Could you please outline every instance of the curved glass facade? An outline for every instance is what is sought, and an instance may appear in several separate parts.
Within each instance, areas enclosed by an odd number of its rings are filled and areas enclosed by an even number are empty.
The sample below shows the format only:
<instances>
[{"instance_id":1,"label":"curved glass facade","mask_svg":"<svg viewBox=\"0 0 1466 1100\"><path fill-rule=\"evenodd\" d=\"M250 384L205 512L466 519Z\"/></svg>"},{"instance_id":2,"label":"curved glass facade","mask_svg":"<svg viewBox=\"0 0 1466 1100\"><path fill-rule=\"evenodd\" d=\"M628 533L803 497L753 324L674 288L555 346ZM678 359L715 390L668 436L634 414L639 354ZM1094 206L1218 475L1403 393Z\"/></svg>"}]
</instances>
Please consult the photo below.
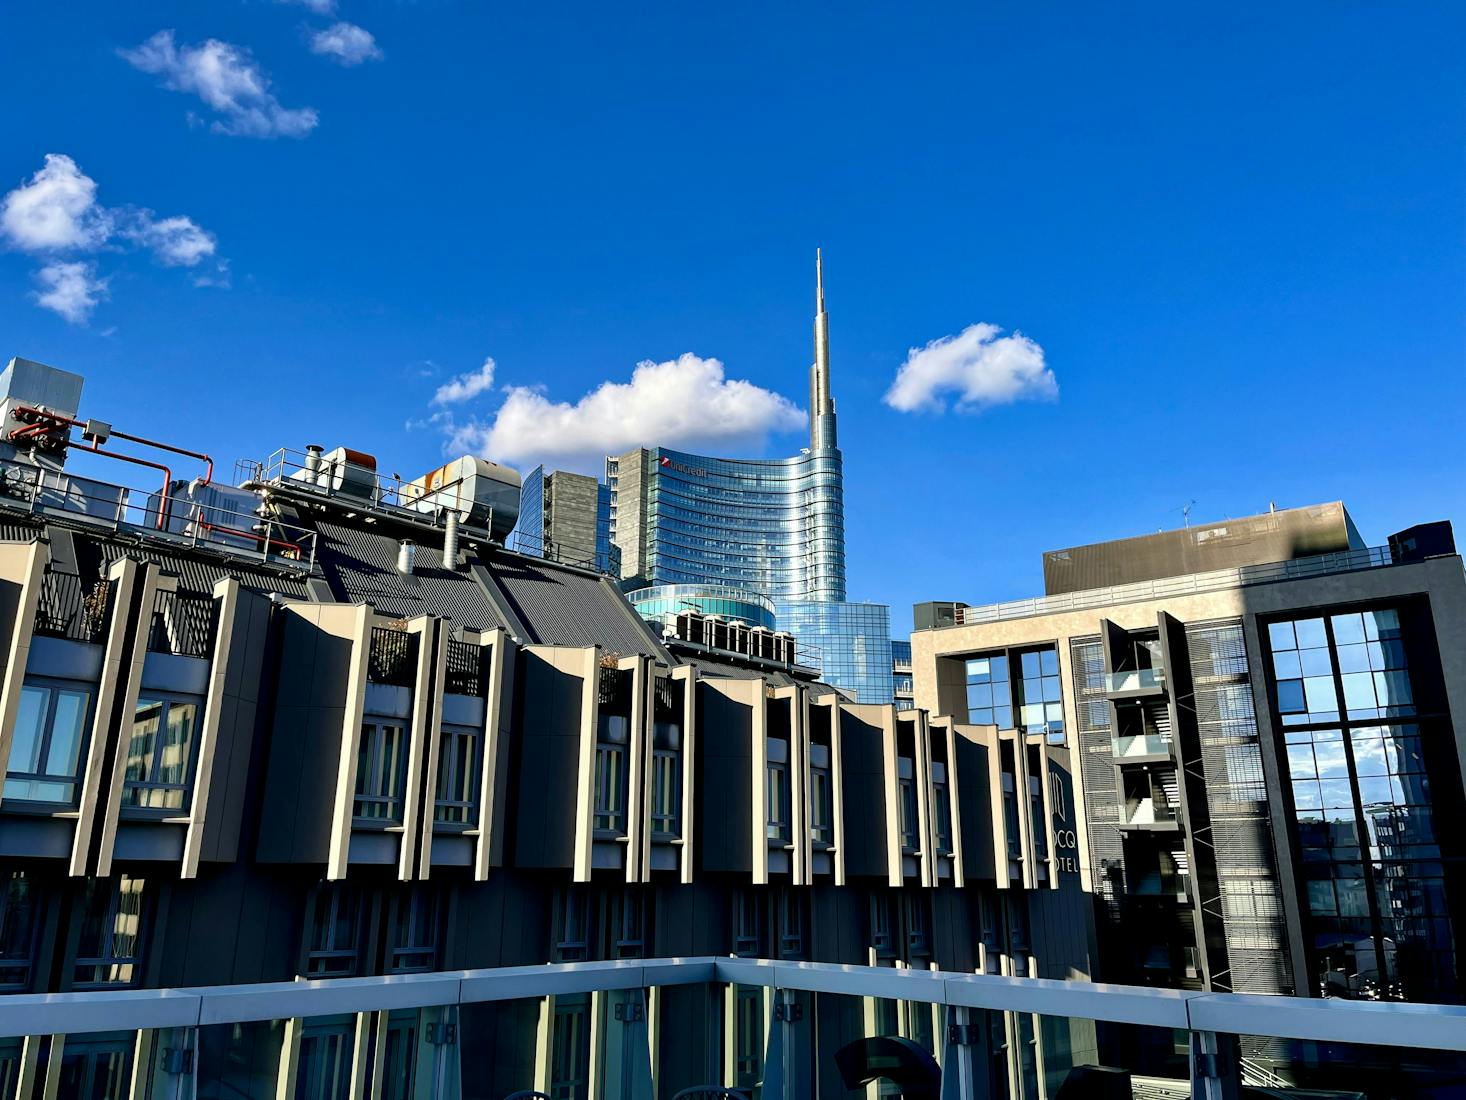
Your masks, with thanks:
<instances>
[{"instance_id":1,"label":"curved glass facade","mask_svg":"<svg viewBox=\"0 0 1466 1100\"><path fill-rule=\"evenodd\" d=\"M642 617L650 621L661 621L665 615L675 615L683 611L692 610L705 615L718 615L774 630L776 626L775 608L768 599L746 590L716 585L675 584L648 587L629 593L627 598Z\"/></svg>"},{"instance_id":2,"label":"curved glass facade","mask_svg":"<svg viewBox=\"0 0 1466 1100\"><path fill-rule=\"evenodd\" d=\"M614 461L613 490L638 477L644 487L638 574L650 584L727 585L763 594L777 603L783 599L844 600L845 578L842 461L838 449L830 448L788 459L754 460L714 458L661 448L637 450Z\"/></svg>"}]
</instances>

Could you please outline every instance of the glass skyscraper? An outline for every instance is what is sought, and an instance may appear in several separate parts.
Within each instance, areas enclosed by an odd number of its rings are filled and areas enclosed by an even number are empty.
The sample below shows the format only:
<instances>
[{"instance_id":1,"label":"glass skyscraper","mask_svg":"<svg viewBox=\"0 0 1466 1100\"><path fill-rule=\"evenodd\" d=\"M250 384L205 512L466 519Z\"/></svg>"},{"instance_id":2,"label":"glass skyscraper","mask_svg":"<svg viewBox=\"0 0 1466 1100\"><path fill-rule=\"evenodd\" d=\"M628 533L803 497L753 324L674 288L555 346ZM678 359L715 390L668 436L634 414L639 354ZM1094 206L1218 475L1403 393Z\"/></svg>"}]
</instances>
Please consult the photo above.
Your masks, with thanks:
<instances>
[{"instance_id":1,"label":"glass skyscraper","mask_svg":"<svg viewBox=\"0 0 1466 1100\"><path fill-rule=\"evenodd\" d=\"M888 606L846 602L842 456L838 447L835 405L829 384L828 319L824 308L822 272L817 258L817 310L815 322L815 361L810 372L810 445L798 456L781 459L735 459L701 456L661 447L641 448L606 460L613 539L621 554L622 576L639 585L719 585L753 592L772 600L780 628L793 632L804 646L820 651L825 680L867 702L890 702L892 685Z\"/></svg>"}]
</instances>

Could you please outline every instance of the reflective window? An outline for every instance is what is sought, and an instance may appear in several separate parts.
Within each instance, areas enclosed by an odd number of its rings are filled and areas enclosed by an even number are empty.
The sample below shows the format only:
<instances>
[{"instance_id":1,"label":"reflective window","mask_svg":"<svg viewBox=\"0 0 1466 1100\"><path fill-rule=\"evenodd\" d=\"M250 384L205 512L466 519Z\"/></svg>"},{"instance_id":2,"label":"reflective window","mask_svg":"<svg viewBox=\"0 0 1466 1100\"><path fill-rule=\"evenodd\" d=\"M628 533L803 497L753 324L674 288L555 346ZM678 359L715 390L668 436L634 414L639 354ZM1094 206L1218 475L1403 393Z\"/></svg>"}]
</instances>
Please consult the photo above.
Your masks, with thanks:
<instances>
[{"instance_id":1,"label":"reflective window","mask_svg":"<svg viewBox=\"0 0 1466 1100\"><path fill-rule=\"evenodd\" d=\"M995 725L1002 729L1013 728L1011 698L1007 657L1001 654L970 659L966 663L968 721L973 724Z\"/></svg>"},{"instance_id":2,"label":"reflective window","mask_svg":"<svg viewBox=\"0 0 1466 1100\"><path fill-rule=\"evenodd\" d=\"M86 889L73 979L77 988L133 985L140 979L144 910L144 880L126 875L119 875L112 878L89 880Z\"/></svg>"},{"instance_id":3,"label":"reflective window","mask_svg":"<svg viewBox=\"0 0 1466 1100\"><path fill-rule=\"evenodd\" d=\"M193 778L193 752L201 709L199 702L172 697L144 697L138 699L128 745L122 805L137 808L182 810L188 808Z\"/></svg>"},{"instance_id":4,"label":"reflective window","mask_svg":"<svg viewBox=\"0 0 1466 1100\"><path fill-rule=\"evenodd\" d=\"M1274 623L1268 627L1294 824L1303 863L1304 891L1316 989L1327 995L1364 999L1438 1000L1457 989L1454 933L1446 896L1444 871L1423 755L1423 742L1429 735L1450 736L1436 721L1414 720L1416 709L1398 611L1386 608Z\"/></svg>"},{"instance_id":5,"label":"reflective window","mask_svg":"<svg viewBox=\"0 0 1466 1100\"><path fill-rule=\"evenodd\" d=\"M77 687L37 680L28 682L22 688L2 798L67 805L75 804L77 795L77 784L90 711L90 693Z\"/></svg>"},{"instance_id":6,"label":"reflective window","mask_svg":"<svg viewBox=\"0 0 1466 1100\"><path fill-rule=\"evenodd\" d=\"M427 972L437 969L445 916L444 906L439 892L424 885L413 885L399 890L393 901L389 924L388 973L404 973Z\"/></svg>"},{"instance_id":7,"label":"reflective window","mask_svg":"<svg viewBox=\"0 0 1466 1100\"><path fill-rule=\"evenodd\" d=\"M1045 734L1051 742L1062 743L1064 739L1064 721L1058 657L1056 650L1051 647L1022 653L1019 657L1021 675L1016 699L1020 720L1018 728L1029 734Z\"/></svg>"},{"instance_id":8,"label":"reflective window","mask_svg":"<svg viewBox=\"0 0 1466 1100\"><path fill-rule=\"evenodd\" d=\"M625 716L602 714L599 720L600 730L595 759L595 799L593 811L593 827L599 833L609 836L617 836L626 834L627 762L627 748L629 732L629 719Z\"/></svg>"}]
</instances>

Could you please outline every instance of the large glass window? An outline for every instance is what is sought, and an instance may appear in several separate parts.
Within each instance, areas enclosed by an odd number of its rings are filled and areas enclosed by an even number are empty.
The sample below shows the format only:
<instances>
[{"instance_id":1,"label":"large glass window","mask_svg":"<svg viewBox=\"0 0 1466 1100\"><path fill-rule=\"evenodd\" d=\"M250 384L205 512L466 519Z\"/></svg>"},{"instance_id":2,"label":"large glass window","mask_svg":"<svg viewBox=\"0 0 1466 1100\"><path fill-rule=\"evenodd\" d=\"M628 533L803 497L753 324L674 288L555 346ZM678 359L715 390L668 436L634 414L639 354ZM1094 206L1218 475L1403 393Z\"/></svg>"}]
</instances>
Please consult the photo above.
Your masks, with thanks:
<instances>
[{"instance_id":1,"label":"large glass window","mask_svg":"<svg viewBox=\"0 0 1466 1100\"><path fill-rule=\"evenodd\" d=\"M572 886L555 893L552 921L553 962L571 962L584 961L589 958L590 920L588 895L582 886Z\"/></svg>"},{"instance_id":2,"label":"large glass window","mask_svg":"<svg viewBox=\"0 0 1466 1100\"><path fill-rule=\"evenodd\" d=\"M1010 684L1007 657L1002 655L972 658L966 662L968 721L973 724L995 725L1002 729L1013 728Z\"/></svg>"},{"instance_id":3,"label":"large glass window","mask_svg":"<svg viewBox=\"0 0 1466 1100\"><path fill-rule=\"evenodd\" d=\"M189 805L192 783L192 760L201 707L197 702L171 697L144 697L138 699L128 747L122 805L137 808L183 810Z\"/></svg>"},{"instance_id":4,"label":"large glass window","mask_svg":"<svg viewBox=\"0 0 1466 1100\"><path fill-rule=\"evenodd\" d=\"M932 791L936 822L935 843L939 854L951 854L953 850L952 816L946 764L941 761L934 761L932 773Z\"/></svg>"},{"instance_id":5,"label":"large glass window","mask_svg":"<svg viewBox=\"0 0 1466 1100\"><path fill-rule=\"evenodd\" d=\"M406 730L401 724L382 720L371 720L363 724L357 763L354 815L361 822L402 822L406 778L407 746Z\"/></svg>"},{"instance_id":6,"label":"large glass window","mask_svg":"<svg viewBox=\"0 0 1466 1100\"><path fill-rule=\"evenodd\" d=\"M595 762L595 798L593 824L596 831L608 835L625 835L627 826L626 810L627 788L627 752L629 737L629 719L624 716L601 714Z\"/></svg>"},{"instance_id":7,"label":"large glass window","mask_svg":"<svg viewBox=\"0 0 1466 1100\"><path fill-rule=\"evenodd\" d=\"M1458 989L1456 948L1424 759L1424 741L1434 733L1450 736L1439 720L1417 714L1398 609L1382 608L1273 623L1268 628L1279 721L1283 726L1294 825L1301 855L1316 987L1329 995L1369 999L1437 999Z\"/></svg>"},{"instance_id":8,"label":"large glass window","mask_svg":"<svg viewBox=\"0 0 1466 1100\"><path fill-rule=\"evenodd\" d=\"M1019 683L1018 703L1021 729L1028 734L1045 734L1051 742L1062 743L1064 739L1064 719L1058 657L1056 650L1051 647L1022 653L1019 658L1022 677Z\"/></svg>"},{"instance_id":9,"label":"large glass window","mask_svg":"<svg viewBox=\"0 0 1466 1100\"><path fill-rule=\"evenodd\" d=\"M133 985L140 979L144 912L144 880L126 874L107 879L93 879L88 882L83 903L82 920L74 972L74 981L77 988Z\"/></svg>"},{"instance_id":10,"label":"large glass window","mask_svg":"<svg viewBox=\"0 0 1466 1100\"><path fill-rule=\"evenodd\" d=\"M434 812L435 821L445 824L471 826L477 822L479 796L479 730L472 727L444 725L441 732Z\"/></svg>"},{"instance_id":11,"label":"large glass window","mask_svg":"<svg viewBox=\"0 0 1466 1100\"><path fill-rule=\"evenodd\" d=\"M30 681L22 687L3 795L4 799L71 805L76 801L79 770L90 712L90 693L78 687L42 681Z\"/></svg>"},{"instance_id":12,"label":"large glass window","mask_svg":"<svg viewBox=\"0 0 1466 1100\"><path fill-rule=\"evenodd\" d=\"M903 756L898 758L898 818L901 844L904 852L913 852L920 849L921 841L919 822L918 799L914 775L914 766L911 758Z\"/></svg>"}]
</instances>

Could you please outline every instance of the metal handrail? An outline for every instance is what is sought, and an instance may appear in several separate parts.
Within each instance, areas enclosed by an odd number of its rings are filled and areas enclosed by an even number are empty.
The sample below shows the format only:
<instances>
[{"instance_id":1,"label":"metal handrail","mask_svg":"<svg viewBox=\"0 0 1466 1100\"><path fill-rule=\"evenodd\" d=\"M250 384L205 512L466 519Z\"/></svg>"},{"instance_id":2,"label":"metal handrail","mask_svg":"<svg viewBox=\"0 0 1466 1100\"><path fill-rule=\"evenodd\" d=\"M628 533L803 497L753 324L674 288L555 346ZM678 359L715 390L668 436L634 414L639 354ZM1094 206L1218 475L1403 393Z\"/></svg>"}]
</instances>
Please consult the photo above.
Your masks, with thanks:
<instances>
[{"instance_id":1,"label":"metal handrail","mask_svg":"<svg viewBox=\"0 0 1466 1100\"><path fill-rule=\"evenodd\" d=\"M232 556L308 569L315 564L315 532L220 504L206 504L162 496L157 488L137 488L10 460L0 460L0 507L31 513L61 514L114 531L133 529L187 546L207 545Z\"/></svg>"},{"instance_id":2,"label":"metal handrail","mask_svg":"<svg viewBox=\"0 0 1466 1100\"><path fill-rule=\"evenodd\" d=\"M823 963L797 963L723 956L553 964L420 974L170 989L8 995L0 1000L0 1037L112 1031L122 1019L133 1029L186 1027L408 1008L424 1008L593 992L715 983L904 1000L951 1007L1027 1013L1226 1034L1241 1034L1446 1051L1466 1051L1466 1006L1334 1000L1286 996L1213 993L1072 981Z\"/></svg>"},{"instance_id":3,"label":"metal handrail","mask_svg":"<svg viewBox=\"0 0 1466 1100\"><path fill-rule=\"evenodd\" d=\"M1378 546L1297 558L1281 562L1259 564L1014 601L956 609L956 626L967 626L1172 597L1204 592L1370 569L1397 564L1390 546Z\"/></svg>"}]
</instances>

